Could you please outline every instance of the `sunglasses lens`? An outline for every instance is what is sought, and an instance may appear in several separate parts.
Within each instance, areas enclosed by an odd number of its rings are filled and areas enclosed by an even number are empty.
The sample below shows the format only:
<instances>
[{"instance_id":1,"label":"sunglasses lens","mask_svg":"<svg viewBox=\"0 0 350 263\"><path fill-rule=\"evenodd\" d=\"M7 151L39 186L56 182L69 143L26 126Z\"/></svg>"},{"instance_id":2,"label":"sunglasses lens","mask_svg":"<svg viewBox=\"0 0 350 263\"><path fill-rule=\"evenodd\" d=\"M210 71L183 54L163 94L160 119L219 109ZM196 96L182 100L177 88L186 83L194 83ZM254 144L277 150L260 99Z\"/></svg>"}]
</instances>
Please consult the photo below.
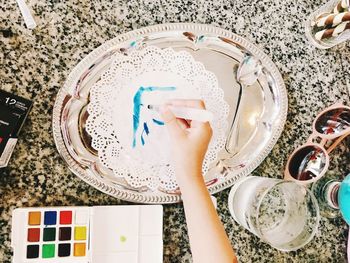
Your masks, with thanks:
<instances>
[{"instance_id":1,"label":"sunglasses lens","mask_svg":"<svg viewBox=\"0 0 350 263\"><path fill-rule=\"evenodd\" d=\"M312 179L320 176L324 169L326 165L326 154L323 149L316 146L308 146L301 148L296 152L295 152L290 161L288 169L290 174L294 179L304 181Z\"/></svg>"},{"instance_id":2,"label":"sunglasses lens","mask_svg":"<svg viewBox=\"0 0 350 263\"><path fill-rule=\"evenodd\" d=\"M346 108L339 108L337 109L333 109L326 112L321 115L317 120L315 124L315 127L316 131L322 134L328 135L329 134L338 134L349 128L350 128L350 110Z\"/></svg>"}]
</instances>

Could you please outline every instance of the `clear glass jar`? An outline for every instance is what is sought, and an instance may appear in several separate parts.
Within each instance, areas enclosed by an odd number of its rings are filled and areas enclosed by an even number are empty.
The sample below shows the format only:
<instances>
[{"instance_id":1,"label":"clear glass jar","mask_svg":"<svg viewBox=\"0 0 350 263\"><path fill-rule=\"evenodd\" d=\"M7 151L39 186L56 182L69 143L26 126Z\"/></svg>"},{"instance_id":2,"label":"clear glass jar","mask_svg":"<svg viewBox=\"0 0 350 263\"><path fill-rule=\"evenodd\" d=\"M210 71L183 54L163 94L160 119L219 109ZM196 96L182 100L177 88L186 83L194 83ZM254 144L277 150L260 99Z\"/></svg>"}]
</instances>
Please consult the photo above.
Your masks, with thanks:
<instances>
[{"instance_id":1,"label":"clear glass jar","mask_svg":"<svg viewBox=\"0 0 350 263\"><path fill-rule=\"evenodd\" d=\"M341 215L348 224L350 224L350 174L348 174L343 181L332 179L325 177L314 183L311 190L318 201L321 215L328 218L333 218L337 217Z\"/></svg>"},{"instance_id":2,"label":"clear glass jar","mask_svg":"<svg viewBox=\"0 0 350 263\"><path fill-rule=\"evenodd\" d=\"M349 0L331 0L324 5L319 8L310 15L307 20L305 24L305 32L308 39L313 45L319 48L324 49L330 48L345 41L350 39L350 21L339 22L341 23L336 22L337 25L317 26L318 23L322 23L319 19L323 18L323 22L327 19L324 18L329 15L338 15L336 20L340 21L345 12L350 12ZM346 7L338 11L340 13L335 12L335 7L342 4Z\"/></svg>"},{"instance_id":3,"label":"clear glass jar","mask_svg":"<svg viewBox=\"0 0 350 263\"><path fill-rule=\"evenodd\" d=\"M323 177L312 185L312 191L318 201L321 215L327 218L335 218L340 216L338 197L338 193L340 185L340 182L334 179L326 178L328 177Z\"/></svg>"}]
</instances>

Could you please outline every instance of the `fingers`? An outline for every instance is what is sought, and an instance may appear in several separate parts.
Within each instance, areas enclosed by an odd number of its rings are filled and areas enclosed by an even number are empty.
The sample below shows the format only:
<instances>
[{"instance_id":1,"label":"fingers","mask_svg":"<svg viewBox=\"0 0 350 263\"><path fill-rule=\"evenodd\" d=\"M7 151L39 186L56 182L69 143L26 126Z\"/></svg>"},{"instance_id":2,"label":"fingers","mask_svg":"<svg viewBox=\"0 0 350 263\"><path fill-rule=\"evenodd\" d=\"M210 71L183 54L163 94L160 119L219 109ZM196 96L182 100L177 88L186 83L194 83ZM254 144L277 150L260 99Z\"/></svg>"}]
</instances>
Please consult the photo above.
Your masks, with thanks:
<instances>
[{"instance_id":1,"label":"fingers","mask_svg":"<svg viewBox=\"0 0 350 263\"><path fill-rule=\"evenodd\" d=\"M168 104L175 106L189 107L192 108L205 109L205 104L203 100L197 100L179 99L168 100Z\"/></svg>"},{"instance_id":2,"label":"fingers","mask_svg":"<svg viewBox=\"0 0 350 263\"><path fill-rule=\"evenodd\" d=\"M162 116L163 120L165 124L168 129L169 133L174 136L178 136L183 134L184 130L183 129L178 122L176 117L175 116L171 111L167 105L165 105L160 108L160 112Z\"/></svg>"},{"instance_id":3,"label":"fingers","mask_svg":"<svg viewBox=\"0 0 350 263\"><path fill-rule=\"evenodd\" d=\"M178 125L184 130L184 129L188 129L190 126L190 122L187 120L177 118Z\"/></svg>"},{"instance_id":4,"label":"fingers","mask_svg":"<svg viewBox=\"0 0 350 263\"><path fill-rule=\"evenodd\" d=\"M203 100L182 99L181 99L173 99L168 101L168 105L185 107L201 109L206 109L205 104ZM205 123L197 121L191 121L188 126L194 128L205 126L204 127L211 130L210 125L208 122Z\"/></svg>"},{"instance_id":5,"label":"fingers","mask_svg":"<svg viewBox=\"0 0 350 263\"><path fill-rule=\"evenodd\" d=\"M190 126L194 128L200 127L204 127L204 128L209 130L210 129L211 129L210 123L208 122L193 121L195 120L191 121L191 125Z\"/></svg>"}]
</instances>

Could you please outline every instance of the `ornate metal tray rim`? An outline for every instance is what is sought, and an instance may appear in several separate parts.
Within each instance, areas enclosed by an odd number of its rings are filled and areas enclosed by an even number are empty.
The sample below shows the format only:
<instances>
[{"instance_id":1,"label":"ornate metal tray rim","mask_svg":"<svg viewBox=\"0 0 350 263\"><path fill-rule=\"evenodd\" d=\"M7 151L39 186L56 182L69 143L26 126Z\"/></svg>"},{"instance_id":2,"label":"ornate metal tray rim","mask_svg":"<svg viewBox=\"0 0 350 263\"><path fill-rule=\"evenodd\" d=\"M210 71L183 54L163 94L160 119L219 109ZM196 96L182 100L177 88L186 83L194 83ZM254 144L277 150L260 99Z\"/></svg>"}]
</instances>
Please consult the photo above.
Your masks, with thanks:
<instances>
[{"instance_id":1,"label":"ornate metal tray rim","mask_svg":"<svg viewBox=\"0 0 350 263\"><path fill-rule=\"evenodd\" d=\"M278 69L268 56L257 47L243 38L227 30L204 24L177 23L171 24L161 24L142 28L122 34L108 41L95 49L77 64L69 75L64 85L59 91L57 95L53 111L53 135L55 143L59 153L67 164L69 169L76 175L84 181L93 186L102 192L123 200L141 203L173 203L181 201L181 196L157 192L157 196L151 193L142 193L136 192L126 189L117 189L109 185L86 173L71 156L66 148L61 130L60 123L62 111L62 107L65 103L64 99L69 87L80 75L79 73L83 71L96 59L98 55L123 42L136 37L140 37L145 34L169 31L202 31L206 33L216 34L229 39L250 51L258 58L263 61L265 66L270 70L280 88L281 96L279 118L278 116L279 124L273 127L272 134L267 145L257 158L246 167L243 171L226 181L208 187L209 193L214 194L227 188L233 185L236 180L247 175L257 168L270 152L276 143L283 130L287 115L288 103L285 85Z\"/></svg>"}]
</instances>

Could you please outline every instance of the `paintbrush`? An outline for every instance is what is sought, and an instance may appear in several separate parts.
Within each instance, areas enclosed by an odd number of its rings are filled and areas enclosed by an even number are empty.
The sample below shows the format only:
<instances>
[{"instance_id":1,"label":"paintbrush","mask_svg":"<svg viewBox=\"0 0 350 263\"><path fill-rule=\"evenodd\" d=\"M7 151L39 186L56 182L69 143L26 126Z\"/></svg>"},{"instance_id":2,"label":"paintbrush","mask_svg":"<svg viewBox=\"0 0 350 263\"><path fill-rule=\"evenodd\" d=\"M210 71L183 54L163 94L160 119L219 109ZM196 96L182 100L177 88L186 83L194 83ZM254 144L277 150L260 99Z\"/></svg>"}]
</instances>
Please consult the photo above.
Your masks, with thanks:
<instances>
[{"instance_id":1,"label":"paintbrush","mask_svg":"<svg viewBox=\"0 0 350 263\"><path fill-rule=\"evenodd\" d=\"M24 20L25 23L28 29L34 29L36 27L36 23L31 13L29 8L25 2L24 0L16 0L20 10L23 16Z\"/></svg>"},{"instance_id":2,"label":"paintbrush","mask_svg":"<svg viewBox=\"0 0 350 263\"><path fill-rule=\"evenodd\" d=\"M182 119L198 121L203 122L209 122L213 120L213 113L207 110L187 107L173 106L169 105L168 107L177 118L181 118ZM146 105L145 105L149 110L153 110L159 112L160 110L161 105L157 105L150 104Z\"/></svg>"}]
</instances>

